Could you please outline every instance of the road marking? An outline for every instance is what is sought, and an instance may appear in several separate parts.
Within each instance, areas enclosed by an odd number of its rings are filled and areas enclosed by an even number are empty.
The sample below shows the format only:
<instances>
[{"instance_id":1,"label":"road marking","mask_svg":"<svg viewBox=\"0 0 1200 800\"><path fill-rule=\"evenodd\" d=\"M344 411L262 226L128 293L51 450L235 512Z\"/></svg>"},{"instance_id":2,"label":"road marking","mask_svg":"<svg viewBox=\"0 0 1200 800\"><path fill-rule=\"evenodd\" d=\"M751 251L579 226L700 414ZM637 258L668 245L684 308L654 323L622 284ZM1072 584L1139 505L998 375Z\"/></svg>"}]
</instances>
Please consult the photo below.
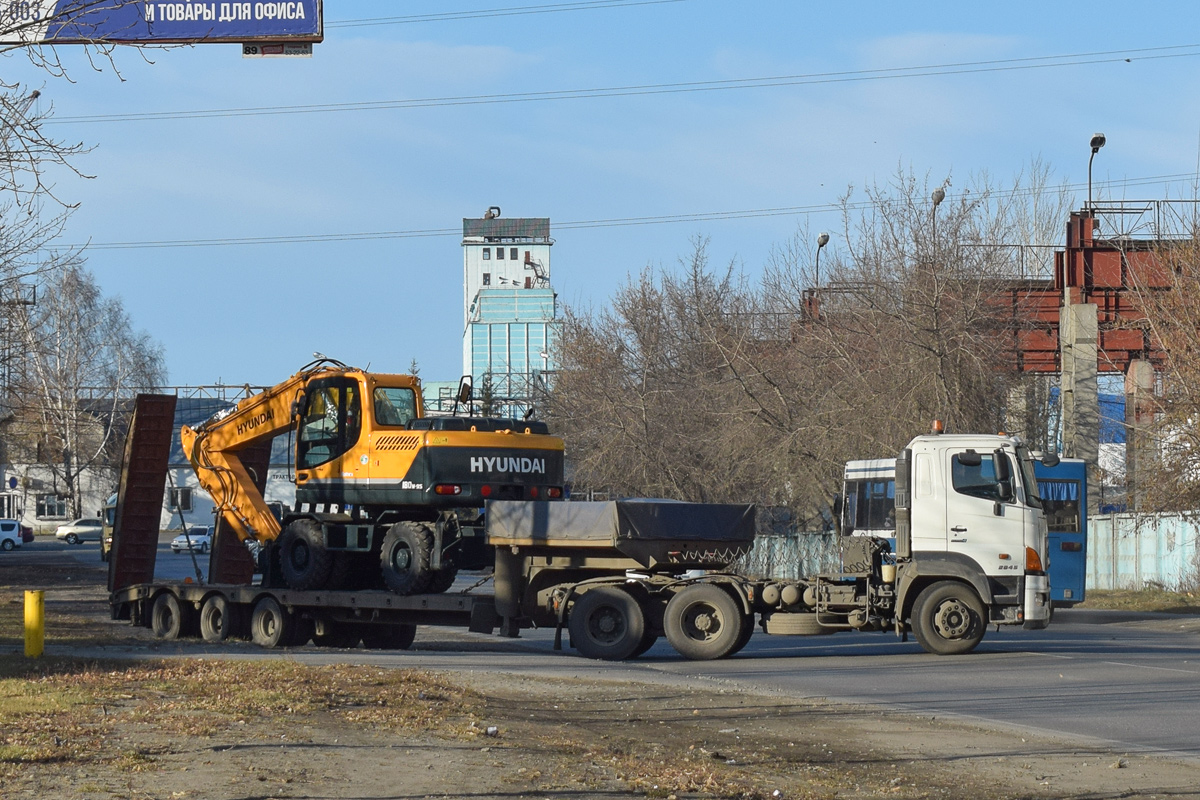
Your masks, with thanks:
<instances>
[{"instance_id":1,"label":"road marking","mask_svg":"<svg viewBox=\"0 0 1200 800\"><path fill-rule=\"evenodd\" d=\"M1131 667L1137 669L1146 669L1172 672L1176 672L1193 675L1200 674L1197 670L1189 670L1174 668L1168 668L1145 665L1132 664L1121 662L1100 662L1104 664Z\"/></svg>"}]
</instances>

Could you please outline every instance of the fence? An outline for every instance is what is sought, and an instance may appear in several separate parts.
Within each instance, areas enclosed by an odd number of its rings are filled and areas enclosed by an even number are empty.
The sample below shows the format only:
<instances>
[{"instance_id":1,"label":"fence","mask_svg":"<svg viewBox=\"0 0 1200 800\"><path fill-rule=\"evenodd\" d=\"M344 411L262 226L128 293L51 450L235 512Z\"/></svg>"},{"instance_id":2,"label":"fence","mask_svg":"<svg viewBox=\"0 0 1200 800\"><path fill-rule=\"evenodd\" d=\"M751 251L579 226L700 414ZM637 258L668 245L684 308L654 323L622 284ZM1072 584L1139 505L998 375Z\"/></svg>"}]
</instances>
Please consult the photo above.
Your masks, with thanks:
<instances>
[{"instance_id":1,"label":"fence","mask_svg":"<svg viewBox=\"0 0 1200 800\"><path fill-rule=\"evenodd\" d=\"M1200 577L1197 543L1200 538L1200 517L1190 514L1114 514L1089 517L1086 588L1091 589L1140 589L1152 586L1175 590L1195 589Z\"/></svg>"}]
</instances>

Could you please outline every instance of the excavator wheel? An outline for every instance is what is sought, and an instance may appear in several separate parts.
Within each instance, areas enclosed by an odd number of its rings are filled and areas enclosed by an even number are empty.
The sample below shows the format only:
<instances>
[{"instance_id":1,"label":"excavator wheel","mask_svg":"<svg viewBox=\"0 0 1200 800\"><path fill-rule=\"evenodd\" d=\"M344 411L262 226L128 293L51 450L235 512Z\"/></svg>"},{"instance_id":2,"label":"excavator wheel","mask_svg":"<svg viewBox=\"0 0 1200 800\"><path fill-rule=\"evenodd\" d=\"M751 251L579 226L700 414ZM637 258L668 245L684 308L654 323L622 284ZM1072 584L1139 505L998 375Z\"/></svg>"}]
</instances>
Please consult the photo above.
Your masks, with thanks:
<instances>
[{"instance_id":1,"label":"excavator wheel","mask_svg":"<svg viewBox=\"0 0 1200 800\"><path fill-rule=\"evenodd\" d=\"M456 579L458 572L457 565L449 557L444 557L441 568L433 571L430 583L427 591L431 593L443 593L450 589Z\"/></svg>"},{"instance_id":2,"label":"excavator wheel","mask_svg":"<svg viewBox=\"0 0 1200 800\"><path fill-rule=\"evenodd\" d=\"M297 590L306 590L328 588L335 554L326 548L322 527L315 520L299 519L289 524L280 535L277 543L283 576L288 587Z\"/></svg>"},{"instance_id":3,"label":"excavator wheel","mask_svg":"<svg viewBox=\"0 0 1200 800\"><path fill-rule=\"evenodd\" d=\"M433 539L431 526L427 523L406 521L394 524L385 535L380 556L381 571L385 583L392 592L401 595L419 594L428 591L434 574L430 567Z\"/></svg>"}]
</instances>

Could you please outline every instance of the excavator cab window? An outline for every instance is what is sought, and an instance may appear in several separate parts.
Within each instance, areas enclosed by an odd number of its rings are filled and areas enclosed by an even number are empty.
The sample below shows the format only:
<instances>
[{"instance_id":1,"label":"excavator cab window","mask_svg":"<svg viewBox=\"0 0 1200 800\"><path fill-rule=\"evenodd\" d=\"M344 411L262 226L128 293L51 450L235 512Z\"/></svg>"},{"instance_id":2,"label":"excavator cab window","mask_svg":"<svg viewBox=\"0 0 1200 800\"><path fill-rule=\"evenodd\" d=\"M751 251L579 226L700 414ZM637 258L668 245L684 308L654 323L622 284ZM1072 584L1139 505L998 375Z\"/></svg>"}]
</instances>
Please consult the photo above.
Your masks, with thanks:
<instances>
[{"instance_id":1,"label":"excavator cab window","mask_svg":"<svg viewBox=\"0 0 1200 800\"><path fill-rule=\"evenodd\" d=\"M297 465L301 468L310 468L326 463L343 454L356 443L361 432L361 402L358 384L352 378L336 377L311 381L307 389L297 442Z\"/></svg>"},{"instance_id":2,"label":"excavator cab window","mask_svg":"<svg viewBox=\"0 0 1200 800\"><path fill-rule=\"evenodd\" d=\"M407 425L409 421L416 417L416 404L415 393L411 388L401 387L375 387L373 394L373 401L376 425L403 427Z\"/></svg>"}]
</instances>

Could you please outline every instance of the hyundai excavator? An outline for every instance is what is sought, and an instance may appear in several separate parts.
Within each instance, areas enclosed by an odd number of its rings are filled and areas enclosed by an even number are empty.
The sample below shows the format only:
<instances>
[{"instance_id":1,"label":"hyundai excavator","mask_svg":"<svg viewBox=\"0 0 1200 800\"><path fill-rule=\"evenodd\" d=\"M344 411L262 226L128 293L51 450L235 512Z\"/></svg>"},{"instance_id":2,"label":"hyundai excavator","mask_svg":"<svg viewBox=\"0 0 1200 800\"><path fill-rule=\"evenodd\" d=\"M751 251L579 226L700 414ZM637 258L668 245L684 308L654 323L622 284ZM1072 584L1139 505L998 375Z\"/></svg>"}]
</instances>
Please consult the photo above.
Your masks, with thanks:
<instances>
[{"instance_id":1,"label":"hyundai excavator","mask_svg":"<svg viewBox=\"0 0 1200 800\"><path fill-rule=\"evenodd\" d=\"M264 576L294 589L387 588L400 595L444 592L453 582L459 569L481 569L494 563L483 536L483 510L486 499L557 500L563 497L563 440L549 434L545 422L474 416L426 416L418 379L409 375L372 373L325 358L310 363L289 378L194 427L182 426L181 443L202 487L213 497L221 520L244 542L259 542ZM241 454L285 434L292 438L296 509L279 519L270 510ZM465 378L455 404L470 407L470 384Z\"/></svg>"}]
</instances>

